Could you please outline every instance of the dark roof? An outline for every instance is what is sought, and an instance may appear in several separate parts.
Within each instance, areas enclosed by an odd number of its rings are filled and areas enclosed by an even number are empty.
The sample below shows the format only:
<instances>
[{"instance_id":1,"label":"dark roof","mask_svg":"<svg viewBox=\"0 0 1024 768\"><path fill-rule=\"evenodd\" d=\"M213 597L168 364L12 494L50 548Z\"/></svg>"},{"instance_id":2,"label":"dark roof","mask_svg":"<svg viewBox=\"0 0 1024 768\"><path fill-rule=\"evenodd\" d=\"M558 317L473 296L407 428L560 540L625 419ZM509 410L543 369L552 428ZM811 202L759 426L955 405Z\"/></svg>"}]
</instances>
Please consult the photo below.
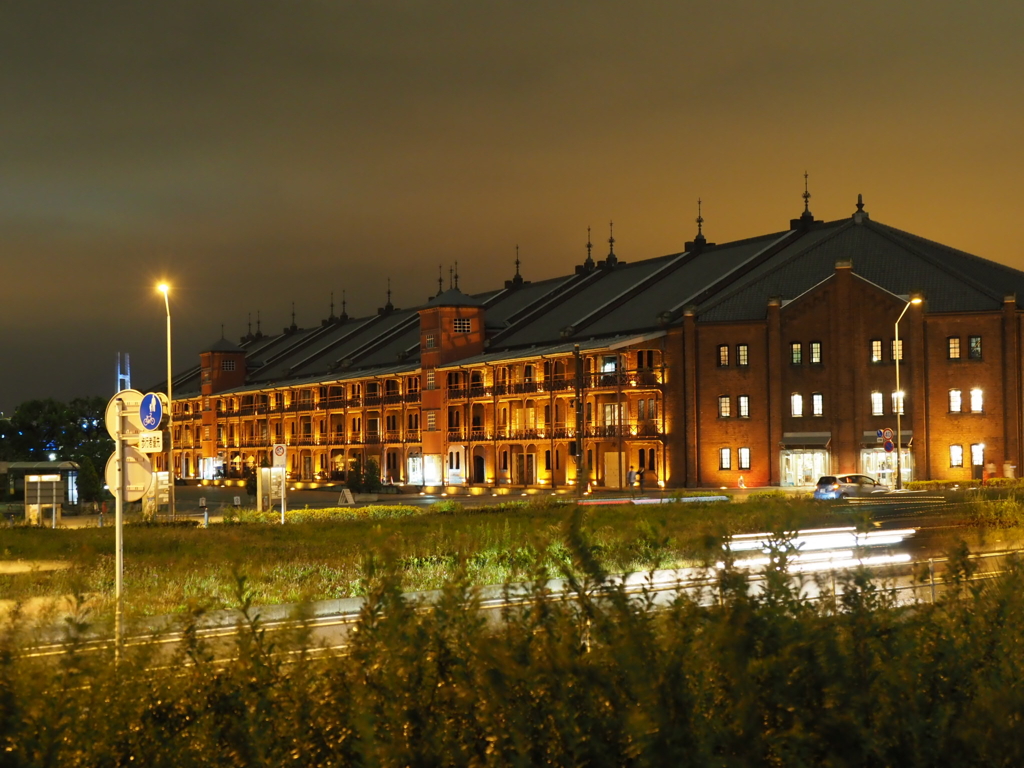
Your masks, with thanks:
<instances>
[{"instance_id":1,"label":"dark roof","mask_svg":"<svg viewBox=\"0 0 1024 768\"><path fill-rule=\"evenodd\" d=\"M247 383L241 391L416 370L419 350L419 310L430 306L484 306L489 346L481 361L520 356L532 349L561 350L579 342L592 349L615 340L653 338L666 327L680 322L685 308L695 307L699 322L740 322L764 319L770 297L793 300L833 275L838 261L850 261L855 275L897 295L923 292L931 313L998 309L1006 293L1024 296L1024 273L871 220L862 214L829 223L796 219L792 229L721 244L698 244L694 250L531 282L526 282L472 295L451 287L419 307L392 310L363 318L333 318L312 329L289 328L279 335L247 339L241 348L222 338L207 351L245 351L247 362ZM199 393L199 369L194 367L174 377L176 394L187 396Z\"/></svg>"},{"instance_id":2,"label":"dark roof","mask_svg":"<svg viewBox=\"0 0 1024 768\"><path fill-rule=\"evenodd\" d=\"M203 352L227 352L240 353L244 351L241 347L222 337L207 347Z\"/></svg>"}]
</instances>

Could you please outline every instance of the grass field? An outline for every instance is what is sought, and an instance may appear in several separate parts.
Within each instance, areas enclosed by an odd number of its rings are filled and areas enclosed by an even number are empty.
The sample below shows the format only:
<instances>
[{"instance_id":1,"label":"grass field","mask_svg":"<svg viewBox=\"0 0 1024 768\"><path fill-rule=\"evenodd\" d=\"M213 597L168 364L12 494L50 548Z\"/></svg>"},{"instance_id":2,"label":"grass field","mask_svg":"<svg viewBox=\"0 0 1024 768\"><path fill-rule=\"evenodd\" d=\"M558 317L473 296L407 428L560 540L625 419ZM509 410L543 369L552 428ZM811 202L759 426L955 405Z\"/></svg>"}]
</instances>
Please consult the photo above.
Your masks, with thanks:
<instances>
[{"instance_id":1,"label":"grass field","mask_svg":"<svg viewBox=\"0 0 1024 768\"><path fill-rule=\"evenodd\" d=\"M576 567L566 545L567 526L576 506L546 502L512 502L500 506L468 509L448 500L428 508L382 506L356 510L293 510L286 525L277 524L277 513L264 516L242 509L236 522L203 528L131 525L125 526L125 610L128 618L181 612L197 604L210 609L236 607L236 575L246 575L255 604L291 603L362 595L368 569L394 564L405 590L439 589L461 568L474 586L527 580L540 571L555 575ZM582 511L582 526L601 564L611 573L700 564L717 557L723 537L730 534L839 525L867 525L864 517L830 504L768 495L737 503L681 503L652 506L596 506ZM114 595L114 529L109 526L101 529L55 530L25 527L5 528L0 535L0 561L59 561L70 566L64 569L0 575L0 601L34 601L55 596L80 595L88 597L94 618L111 615ZM1001 520L1017 524L1024 515L1021 506L1013 498L966 507L978 526L999 525Z\"/></svg>"}]
</instances>

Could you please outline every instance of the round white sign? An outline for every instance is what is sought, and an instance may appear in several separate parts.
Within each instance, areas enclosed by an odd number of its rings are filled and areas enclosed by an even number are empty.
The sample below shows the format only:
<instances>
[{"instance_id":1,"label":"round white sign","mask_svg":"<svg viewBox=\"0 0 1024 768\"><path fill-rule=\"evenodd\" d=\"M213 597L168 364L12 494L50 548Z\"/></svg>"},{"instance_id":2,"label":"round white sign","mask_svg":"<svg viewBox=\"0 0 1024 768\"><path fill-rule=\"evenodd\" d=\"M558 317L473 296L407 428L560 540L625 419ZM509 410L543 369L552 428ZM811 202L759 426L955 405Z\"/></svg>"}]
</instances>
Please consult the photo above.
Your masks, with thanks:
<instances>
[{"instance_id":1,"label":"round white sign","mask_svg":"<svg viewBox=\"0 0 1024 768\"><path fill-rule=\"evenodd\" d=\"M105 425L111 437L116 440L118 436L118 399L123 402L123 427L124 431L121 437L135 438L140 432L145 431L140 419L140 406L144 395L137 390L127 389L119 392L112 397L105 410Z\"/></svg>"},{"instance_id":2,"label":"round white sign","mask_svg":"<svg viewBox=\"0 0 1024 768\"><path fill-rule=\"evenodd\" d=\"M126 474L126 491L124 501L137 501L143 498L149 489L153 478L151 463L147 455L130 446L125 446ZM116 498L119 494L117 463L117 450L108 459L105 470L105 478L108 488Z\"/></svg>"}]
</instances>

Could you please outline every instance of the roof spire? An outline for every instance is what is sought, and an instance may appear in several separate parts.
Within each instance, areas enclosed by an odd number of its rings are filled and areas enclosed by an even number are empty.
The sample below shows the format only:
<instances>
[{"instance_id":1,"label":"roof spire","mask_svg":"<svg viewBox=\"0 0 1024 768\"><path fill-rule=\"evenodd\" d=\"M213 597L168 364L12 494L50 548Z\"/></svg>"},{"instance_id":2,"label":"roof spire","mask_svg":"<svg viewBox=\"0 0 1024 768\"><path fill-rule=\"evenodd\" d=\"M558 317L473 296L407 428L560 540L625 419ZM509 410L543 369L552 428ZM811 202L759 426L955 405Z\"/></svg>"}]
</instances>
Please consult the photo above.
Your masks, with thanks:
<instances>
[{"instance_id":1,"label":"roof spire","mask_svg":"<svg viewBox=\"0 0 1024 768\"><path fill-rule=\"evenodd\" d=\"M587 228L588 233L588 237L586 245L587 253L587 258L584 265L587 270L594 269L595 263L592 257L591 228L589 225Z\"/></svg>"},{"instance_id":2,"label":"roof spire","mask_svg":"<svg viewBox=\"0 0 1024 768\"><path fill-rule=\"evenodd\" d=\"M391 306L391 293L390 276L387 279L387 306Z\"/></svg>"},{"instance_id":3,"label":"roof spire","mask_svg":"<svg viewBox=\"0 0 1024 768\"><path fill-rule=\"evenodd\" d=\"M437 296L441 295L443 291L443 273L442 271L443 267L439 264L438 289Z\"/></svg>"},{"instance_id":4,"label":"roof spire","mask_svg":"<svg viewBox=\"0 0 1024 768\"><path fill-rule=\"evenodd\" d=\"M458 270L458 262L457 259L454 263L454 289L457 290L459 289L458 283L459 279Z\"/></svg>"},{"instance_id":5,"label":"roof spire","mask_svg":"<svg viewBox=\"0 0 1024 768\"><path fill-rule=\"evenodd\" d=\"M520 278L520 265L519 250L519 246L517 243L515 247L516 251L516 257L515 261L516 269L515 276Z\"/></svg>"},{"instance_id":6,"label":"roof spire","mask_svg":"<svg viewBox=\"0 0 1024 768\"><path fill-rule=\"evenodd\" d=\"M247 316L247 334L250 338L252 336L252 332L251 325L252 325L251 318L251 312L249 312Z\"/></svg>"},{"instance_id":7,"label":"roof spire","mask_svg":"<svg viewBox=\"0 0 1024 768\"><path fill-rule=\"evenodd\" d=\"M262 338L260 313L260 309L257 312L257 337Z\"/></svg>"},{"instance_id":8,"label":"roof spire","mask_svg":"<svg viewBox=\"0 0 1024 768\"><path fill-rule=\"evenodd\" d=\"M454 269L451 265L449 268L449 291L454 287L454 281L453 277L454 273Z\"/></svg>"},{"instance_id":9,"label":"roof spire","mask_svg":"<svg viewBox=\"0 0 1024 768\"><path fill-rule=\"evenodd\" d=\"M297 329L297 326L295 320L295 303L296 302L292 301L291 306L291 330L293 331Z\"/></svg>"},{"instance_id":10,"label":"roof spire","mask_svg":"<svg viewBox=\"0 0 1024 768\"><path fill-rule=\"evenodd\" d=\"M701 198L698 198L698 216L695 221L698 225L698 232L693 243L702 245L706 243L706 239L702 232L702 226L704 222L702 215L702 202Z\"/></svg>"},{"instance_id":11,"label":"roof spire","mask_svg":"<svg viewBox=\"0 0 1024 768\"><path fill-rule=\"evenodd\" d=\"M611 220L609 225L610 229L610 235L608 240L610 248L609 253L605 260L605 264L608 266L615 266L618 260L614 252L614 246L615 240L613 232L614 224Z\"/></svg>"},{"instance_id":12,"label":"roof spire","mask_svg":"<svg viewBox=\"0 0 1024 768\"><path fill-rule=\"evenodd\" d=\"M801 216L801 219L809 220L813 220L813 215L809 210L809 201L811 197L808 187L808 174L806 170L804 174L805 186L805 190L802 196L804 201L805 207L804 211Z\"/></svg>"},{"instance_id":13,"label":"roof spire","mask_svg":"<svg viewBox=\"0 0 1024 768\"><path fill-rule=\"evenodd\" d=\"M858 194L858 198L856 206L858 213L862 213L864 209L864 206L862 194Z\"/></svg>"},{"instance_id":14,"label":"roof spire","mask_svg":"<svg viewBox=\"0 0 1024 768\"><path fill-rule=\"evenodd\" d=\"M343 289L342 310L340 317L342 319L347 319L347 310L346 312L347 298L346 291L347 290Z\"/></svg>"},{"instance_id":15,"label":"roof spire","mask_svg":"<svg viewBox=\"0 0 1024 768\"><path fill-rule=\"evenodd\" d=\"M334 319L334 293L335 292L331 291L330 296L331 297L330 302L330 319Z\"/></svg>"},{"instance_id":16,"label":"roof spire","mask_svg":"<svg viewBox=\"0 0 1024 768\"><path fill-rule=\"evenodd\" d=\"M223 322L221 324L221 339L225 339L225 326Z\"/></svg>"}]
</instances>

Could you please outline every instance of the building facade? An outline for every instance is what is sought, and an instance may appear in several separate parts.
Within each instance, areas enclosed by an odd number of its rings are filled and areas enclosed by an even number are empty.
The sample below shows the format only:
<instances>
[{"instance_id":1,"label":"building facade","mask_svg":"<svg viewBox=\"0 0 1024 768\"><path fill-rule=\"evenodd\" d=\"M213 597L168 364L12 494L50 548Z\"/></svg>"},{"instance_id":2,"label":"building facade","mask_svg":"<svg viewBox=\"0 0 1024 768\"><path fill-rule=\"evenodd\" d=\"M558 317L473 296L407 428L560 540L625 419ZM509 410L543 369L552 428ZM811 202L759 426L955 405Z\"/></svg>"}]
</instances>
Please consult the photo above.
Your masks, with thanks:
<instances>
[{"instance_id":1,"label":"building facade","mask_svg":"<svg viewBox=\"0 0 1024 768\"><path fill-rule=\"evenodd\" d=\"M580 484L620 489L630 468L644 466L647 482L671 487L802 486L835 472L863 472L893 483L899 444L902 479L967 479L995 466L996 474L1012 474L1021 463L1022 315L1016 296L1024 294L1024 273L872 221L860 202L850 218L829 222L815 221L805 200L805 212L779 232L715 246L699 233L680 253L628 263L617 258L612 237L604 260L588 256L570 275L531 283L517 273L499 289L468 296L454 278L423 306L401 311L388 303L372 317L330 316L317 327L302 330L293 324L277 335L247 334L238 345L222 339L200 354L200 366L174 377L175 472L186 479L236 476L267 462L273 444L289 445L289 473L300 482L341 481L355 465L377 460L384 480L404 486L564 489Z\"/></svg>"}]
</instances>

